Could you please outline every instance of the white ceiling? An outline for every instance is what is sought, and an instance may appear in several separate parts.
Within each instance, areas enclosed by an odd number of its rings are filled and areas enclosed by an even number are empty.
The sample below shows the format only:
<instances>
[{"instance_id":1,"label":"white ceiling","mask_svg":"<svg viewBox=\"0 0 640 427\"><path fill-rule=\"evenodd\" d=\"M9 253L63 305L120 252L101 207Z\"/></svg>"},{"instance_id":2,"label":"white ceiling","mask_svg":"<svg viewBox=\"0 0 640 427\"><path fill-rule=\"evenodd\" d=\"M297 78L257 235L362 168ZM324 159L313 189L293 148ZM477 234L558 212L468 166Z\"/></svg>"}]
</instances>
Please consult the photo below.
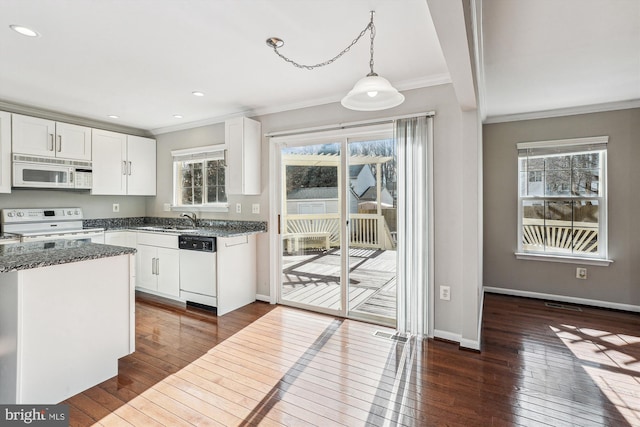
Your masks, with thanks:
<instances>
[{"instance_id":1,"label":"white ceiling","mask_svg":"<svg viewBox=\"0 0 640 427\"><path fill-rule=\"evenodd\" d=\"M299 62L315 64L330 58L348 45L368 23L370 10L376 10L375 71L402 90L448 82L449 74L424 0L403 0L401 4L392 0L102 0L0 0L0 99L7 101L109 122L108 114L118 115L117 124L158 131L246 112L265 113L339 101L369 69L369 38L368 34L342 58L327 67L311 71L298 69L278 58L265 42L268 37L277 36L286 42L281 52ZM29 26L42 36L35 39L22 36L9 29L10 24ZM206 95L200 98L193 96L191 91L202 91Z\"/></svg>"},{"instance_id":2,"label":"white ceiling","mask_svg":"<svg viewBox=\"0 0 640 427\"><path fill-rule=\"evenodd\" d=\"M302 63L318 63L333 56L353 40L367 24L370 10L376 10L375 71L402 91L453 81L462 109L474 108L476 101L465 43L461 0L184 0L0 0L0 101L68 114L151 131L155 133L219 121L237 114L262 114L339 101L368 70L369 50L368 35L334 64L311 71L297 69L278 58L265 44L266 37L277 36L286 41L280 52ZM640 0L465 0L477 16L479 40L478 85L481 112L488 121L523 114L578 108L640 103ZM42 36L31 40L10 30L9 24L20 24L37 30ZM190 94L195 90L206 93L201 99ZM112 113L121 117L117 121L106 117Z\"/></svg>"},{"instance_id":3,"label":"white ceiling","mask_svg":"<svg viewBox=\"0 0 640 427\"><path fill-rule=\"evenodd\" d=\"M640 0L481 0L481 42L484 79L480 73L480 84L483 112L489 120L511 115L554 110L587 110L610 109L623 106L640 106Z\"/></svg>"}]
</instances>

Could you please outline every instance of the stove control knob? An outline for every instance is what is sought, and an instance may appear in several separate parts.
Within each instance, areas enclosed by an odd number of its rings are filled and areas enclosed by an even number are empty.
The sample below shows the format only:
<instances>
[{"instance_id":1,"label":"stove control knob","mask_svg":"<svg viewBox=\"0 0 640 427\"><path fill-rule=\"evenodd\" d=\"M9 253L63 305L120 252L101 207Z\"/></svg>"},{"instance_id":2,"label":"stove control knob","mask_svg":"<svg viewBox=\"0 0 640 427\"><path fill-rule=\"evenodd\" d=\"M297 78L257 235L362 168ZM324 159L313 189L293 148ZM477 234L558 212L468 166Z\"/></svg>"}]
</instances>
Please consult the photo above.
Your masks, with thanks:
<instances>
[{"instance_id":1,"label":"stove control knob","mask_svg":"<svg viewBox=\"0 0 640 427\"><path fill-rule=\"evenodd\" d=\"M23 217L24 215L24 213L22 212L18 212L17 215L19 217Z\"/></svg>"},{"instance_id":2,"label":"stove control knob","mask_svg":"<svg viewBox=\"0 0 640 427\"><path fill-rule=\"evenodd\" d=\"M14 213L12 212L10 212L6 215L9 217L14 217Z\"/></svg>"},{"instance_id":3,"label":"stove control knob","mask_svg":"<svg viewBox=\"0 0 640 427\"><path fill-rule=\"evenodd\" d=\"M69 210L68 212L67 210L67 215L72 215L73 213L73 211Z\"/></svg>"},{"instance_id":4,"label":"stove control knob","mask_svg":"<svg viewBox=\"0 0 640 427\"><path fill-rule=\"evenodd\" d=\"M77 210L73 213L76 215L79 215L80 211L79 213L79 210Z\"/></svg>"}]
</instances>

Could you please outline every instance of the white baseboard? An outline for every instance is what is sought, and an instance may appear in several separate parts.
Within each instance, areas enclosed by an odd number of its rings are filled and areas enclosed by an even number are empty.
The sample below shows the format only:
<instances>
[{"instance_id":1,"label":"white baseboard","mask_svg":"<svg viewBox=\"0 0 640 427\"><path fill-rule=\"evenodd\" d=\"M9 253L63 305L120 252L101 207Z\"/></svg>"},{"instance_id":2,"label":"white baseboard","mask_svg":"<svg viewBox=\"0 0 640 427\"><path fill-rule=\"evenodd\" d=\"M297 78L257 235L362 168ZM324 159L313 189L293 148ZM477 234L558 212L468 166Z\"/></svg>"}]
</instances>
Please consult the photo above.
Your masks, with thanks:
<instances>
[{"instance_id":1,"label":"white baseboard","mask_svg":"<svg viewBox=\"0 0 640 427\"><path fill-rule=\"evenodd\" d=\"M460 342L460 347L463 348L467 349L480 351L481 349L480 342L475 340L471 340L463 339Z\"/></svg>"},{"instance_id":2,"label":"white baseboard","mask_svg":"<svg viewBox=\"0 0 640 427\"><path fill-rule=\"evenodd\" d=\"M526 291L503 288L483 286L483 291L489 293L494 293L515 296L548 300L571 303L590 306L613 309L632 312L640 312L640 306L627 304L581 298L559 295Z\"/></svg>"},{"instance_id":3,"label":"white baseboard","mask_svg":"<svg viewBox=\"0 0 640 427\"><path fill-rule=\"evenodd\" d=\"M271 299L270 300L270 296L261 294L256 294L256 300L265 302L270 303Z\"/></svg>"},{"instance_id":4,"label":"white baseboard","mask_svg":"<svg viewBox=\"0 0 640 427\"><path fill-rule=\"evenodd\" d=\"M462 339L461 335L446 331L434 329L433 333L433 337L442 339L454 342L459 343L463 340Z\"/></svg>"}]
</instances>

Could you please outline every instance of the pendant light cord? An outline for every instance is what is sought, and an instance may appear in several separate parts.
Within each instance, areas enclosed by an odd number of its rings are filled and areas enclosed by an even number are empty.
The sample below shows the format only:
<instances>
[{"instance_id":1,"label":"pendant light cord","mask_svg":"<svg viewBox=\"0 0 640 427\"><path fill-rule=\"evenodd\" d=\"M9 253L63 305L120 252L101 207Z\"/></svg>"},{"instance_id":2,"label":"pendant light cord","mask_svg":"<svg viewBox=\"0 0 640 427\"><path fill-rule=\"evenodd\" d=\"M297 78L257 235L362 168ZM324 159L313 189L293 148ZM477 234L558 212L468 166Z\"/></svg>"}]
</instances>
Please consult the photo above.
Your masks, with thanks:
<instances>
[{"instance_id":1,"label":"pendant light cord","mask_svg":"<svg viewBox=\"0 0 640 427\"><path fill-rule=\"evenodd\" d=\"M373 70L374 61L373 59L374 49L375 27L373 20L375 12L371 11L371 16L370 21L367 25L353 41L344 49L340 53L328 60L314 65L309 65L301 64L285 56L278 51L278 46L275 44L269 44L277 55L285 61L293 65L298 68L310 70L328 65L332 63L341 57L346 53L370 30L370 68L371 72L367 76L374 76L378 75Z\"/></svg>"}]
</instances>

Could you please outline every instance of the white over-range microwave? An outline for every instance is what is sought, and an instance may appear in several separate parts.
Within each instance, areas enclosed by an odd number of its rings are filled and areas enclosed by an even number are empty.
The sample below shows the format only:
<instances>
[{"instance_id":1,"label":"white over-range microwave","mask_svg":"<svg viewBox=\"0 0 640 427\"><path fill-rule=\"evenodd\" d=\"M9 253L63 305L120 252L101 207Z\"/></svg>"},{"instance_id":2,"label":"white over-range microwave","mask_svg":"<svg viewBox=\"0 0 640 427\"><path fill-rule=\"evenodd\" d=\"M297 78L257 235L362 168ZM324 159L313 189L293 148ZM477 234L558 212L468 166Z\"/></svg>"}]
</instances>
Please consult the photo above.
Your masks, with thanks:
<instances>
[{"instance_id":1,"label":"white over-range microwave","mask_svg":"<svg viewBox=\"0 0 640 427\"><path fill-rule=\"evenodd\" d=\"M92 164L88 161L71 160L51 158L13 154L13 187L24 188L45 188L68 189L91 189L92 185Z\"/></svg>"}]
</instances>

